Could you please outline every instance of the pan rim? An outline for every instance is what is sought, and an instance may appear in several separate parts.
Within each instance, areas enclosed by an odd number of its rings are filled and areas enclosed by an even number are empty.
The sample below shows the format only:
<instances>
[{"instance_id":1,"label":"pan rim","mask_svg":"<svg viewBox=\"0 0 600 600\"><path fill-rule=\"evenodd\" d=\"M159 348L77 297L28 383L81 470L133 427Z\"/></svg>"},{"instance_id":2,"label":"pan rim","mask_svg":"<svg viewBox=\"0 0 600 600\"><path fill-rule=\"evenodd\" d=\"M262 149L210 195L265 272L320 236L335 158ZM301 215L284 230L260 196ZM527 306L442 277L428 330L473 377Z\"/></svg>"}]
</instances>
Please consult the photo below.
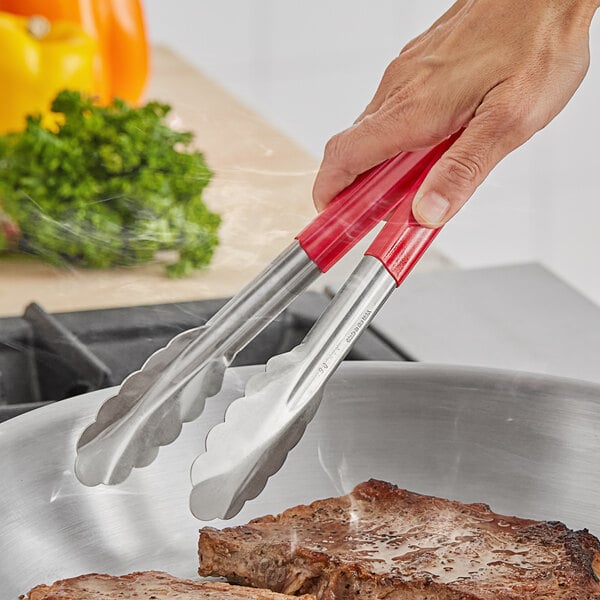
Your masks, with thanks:
<instances>
[{"instance_id":1,"label":"pan rim","mask_svg":"<svg viewBox=\"0 0 600 600\"><path fill-rule=\"evenodd\" d=\"M600 383L557 375L552 375L523 370L515 370L443 363L386 361L355 361L347 360L342 363L340 367L332 377L334 381L347 376L348 371L364 370L368 371L389 370L408 380L426 378L430 383L436 379L443 379L446 385L469 379L483 382L489 385L510 384L535 395L545 395L549 389L555 391L560 388L586 396L592 401L595 395L600 405ZM0 424L0 441L10 430L36 426L45 419L40 418L58 413L72 414L72 407L86 406L93 401L102 402L117 391L120 386L112 386L57 401L19 415ZM247 365L228 368L229 372L258 371L265 365Z\"/></svg>"}]
</instances>

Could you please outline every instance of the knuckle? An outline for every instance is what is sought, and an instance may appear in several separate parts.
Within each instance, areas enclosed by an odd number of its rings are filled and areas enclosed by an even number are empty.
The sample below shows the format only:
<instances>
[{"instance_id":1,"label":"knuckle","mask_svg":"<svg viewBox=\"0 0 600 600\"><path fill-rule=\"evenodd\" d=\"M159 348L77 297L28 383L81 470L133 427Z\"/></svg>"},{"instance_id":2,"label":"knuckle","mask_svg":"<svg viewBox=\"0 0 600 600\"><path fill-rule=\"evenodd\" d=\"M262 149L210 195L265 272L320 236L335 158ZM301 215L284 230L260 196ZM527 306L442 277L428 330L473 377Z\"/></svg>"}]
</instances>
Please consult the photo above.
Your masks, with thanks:
<instances>
[{"instance_id":1,"label":"knuckle","mask_svg":"<svg viewBox=\"0 0 600 600\"><path fill-rule=\"evenodd\" d=\"M529 102L522 101L509 105L501 105L496 112L496 117L501 130L505 131L512 137L518 138L527 137L533 133L537 127L538 116L537 109Z\"/></svg>"},{"instance_id":2,"label":"knuckle","mask_svg":"<svg viewBox=\"0 0 600 600\"><path fill-rule=\"evenodd\" d=\"M396 90L391 96L387 98L382 108L371 122L364 122L365 130L370 130L370 134L379 134L397 146L397 151L404 150L413 150L428 143L423 143L424 138L428 139L435 136L430 125L423 116L421 108L424 103L420 103L416 95L412 93L411 88L407 87Z\"/></svg>"},{"instance_id":3,"label":"knuckle","mask_svg":"<svg viewBox=\"0 0 600 600\"><path fill-rule=\"evenodd\" d=\"M512 138L515 140L514 145L521 143L532 136L536 132L540 130L543 126L541 116L538 110L532 108L526 109L524 108L518 118L513 121L511 129L513 134Z\"/></svg>"},{"instance_id":4,"label":"knuckle","mask_svg":"<svg viewBox=\"0 0 600 600\"><path fill-rule=\"evenodd\" d=\"M407 128L405 126L406 120L402 110L395 110L389 111L379 111L376 115L361 122L357 135L361 137L365 137L377 140L379 146L384 148L387 153L391 155L406 149Z\"/></svg>"},{"instance_id":5,"label":"knuckle","mask_svg":"<svg viewBox=\"0 0 600 600\"><path fill-rule=\"evenodd\" d=\"M522 105L518 102L508 98L498 98L487 107L486 115L482 115L487 122L487 128L493 131L510 131L520 126L522 119Z\"/></svg>"},{"instance_id":6,"label":"knuckle","mask_svg":"<svg viewBox=\"0 0 600 600\"><path fill-rule=\"evenodd\" d=\"M333 136L325 145L324 154L325 159L329 164L344 165L348 158L350 145L347 140L347 135L343 132Z\"/></svg>"},{"instance_id":7,"label":"knuckle","mask_svg":"<svg viewBox=\"0 0 600 600\"><path fill-rule=\"evenodd\" d=\"M388 82L392 82L396 81L406 68L406 62L403 56L398 56L389 63L385 69L382 77L382 81Z\"/></svg>"},{"instance_id":8,"label":"knuckle","mask_svg":"<svg viewBox=\"0 0 600 600\"><path fill-rule=\"evenodd\" d=\"M325 144L324 156L322 168L329 173L336 173L338 177L342 177L348 185L352 181L357 174L364 170L361 166L362 154L359 148L361 145L361 135L355 132L360 126L358 125L353 128L335 135ZM360 124L361 129L363 122L368 119L364 119Z\"/></svg>"},{"instance_id":9,"label":"knuckle","mask_svg":"<svg viewBox=\"0 0 600 600\"><path fill-rule=\"evenodd\" d=\"M492 131L503 134L517 145L527 139L545 125L544 118L543 102L536 97L524 97L522 91L523 86L517 86L511 91L509 87L509 93L489 107L488 114L488 128Z\"/></svg>"},{"instance_id":10,"label":"knuckle","mask_svg":"<svg viewBox=\"0 0 600 600\"><path fill-rule=\"evenodd\" d=\"M512 128L518 125L521 115L519 114L521 111L517 109L517 105L506 102L498 102L493 108L493 121L499 126L504 126L508 128Z\"/></svg>"},{"instance_id":11,"label":"knuckle","mask_svg":"<svg viewBox=\"0 0 600 600\"><path fill-rule=\"evenodd\" d=\"M380 138L385 136L392 135L392 124L389 113L381 110L368 118L364 119L357 128L357 136L362 137L375 137Z\"/></svg>"},{"instance_id":12,"label":"knuckle","mask_svg":"<svg viewBox=\"0 0 600 600\"><path fill-rule=\"evenodd\" d=\"M475 154L455 154L446 155L444 162L444 168L443 170L446 174L446 178L451 184L456 185L462 188L476 185L484 178L484 167L481 158Z\"/></svg>"}]
</instances>

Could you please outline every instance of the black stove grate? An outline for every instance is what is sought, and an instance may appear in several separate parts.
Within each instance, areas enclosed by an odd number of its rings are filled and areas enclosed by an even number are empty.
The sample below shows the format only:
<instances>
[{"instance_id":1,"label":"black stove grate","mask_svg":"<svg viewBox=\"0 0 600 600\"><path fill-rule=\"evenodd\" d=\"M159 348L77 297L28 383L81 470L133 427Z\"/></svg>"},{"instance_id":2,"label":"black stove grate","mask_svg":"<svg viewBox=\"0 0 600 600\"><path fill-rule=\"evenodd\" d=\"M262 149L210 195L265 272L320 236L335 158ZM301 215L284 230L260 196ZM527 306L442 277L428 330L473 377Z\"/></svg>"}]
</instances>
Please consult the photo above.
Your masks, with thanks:
<instances>
[{"instance_id":1,"label":"black stove grate","mask_svg":"<svg viewBox=\"0 0 600 600\"><path fill-rule=\"evenodd\" d=\"M0 422L37 407L80 394L118 384L130 373L140 368L147 358L180 332L203 324L225 304L228 298L193 302L120 308L57 314L48 314L37 303L28 306L22 318L0 318ZM272 355L288 351L302 340L330 300L325 295L307 291L302 295L243 350L237 355L234 365L264 364ZM403 360L402 354L368 328L355 345L348 358L352 360Z\"/></svg>"}]
</instances>

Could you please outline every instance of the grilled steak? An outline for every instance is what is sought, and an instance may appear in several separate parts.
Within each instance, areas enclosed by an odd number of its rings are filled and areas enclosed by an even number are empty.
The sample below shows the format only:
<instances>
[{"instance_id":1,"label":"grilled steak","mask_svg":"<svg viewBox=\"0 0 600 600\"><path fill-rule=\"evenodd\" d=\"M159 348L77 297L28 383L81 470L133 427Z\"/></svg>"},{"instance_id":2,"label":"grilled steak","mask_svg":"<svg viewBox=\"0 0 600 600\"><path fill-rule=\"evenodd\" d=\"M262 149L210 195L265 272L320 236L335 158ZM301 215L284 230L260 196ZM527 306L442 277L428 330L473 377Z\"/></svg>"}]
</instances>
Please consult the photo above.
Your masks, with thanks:
<instances>
[{"instance_id":1,"label":"grilled steak","mask_svg":"<svg viewBox=\"0 0 600 600\"><path fill-rule=\"evenodd\" d=\"M166 599L183 600L292 600L286 596L266 590L260 590L218 582L206 581L195 581L179 579L162 572L150 571L130 574L118 577L100 574L90 574L57 582L50 586L40 585L30 591L24 600L111 600L135 598L137 600L162 600ZM314 598L307 598L303 600L314 600Z\"/></svg>"},{"instance_id":2,"label":"grilled steak","mask_svg":"<svg viewBox=\"0 0 600 600\"><path fill-rule=\"evenodd\" d=\"M384 482L371 480L356 487L351 494L289 509L280 515L256 519L244 526L220 530L205 528L199 532L200 575L223 576L232 582L288 593L312 593L323 600L409 600L521 600L525 599L600 600L600 542L585 530L575 532L558 522L542 522L498 515L483 504L467 504L408 492Z\"/></svg>"}]
</instances>

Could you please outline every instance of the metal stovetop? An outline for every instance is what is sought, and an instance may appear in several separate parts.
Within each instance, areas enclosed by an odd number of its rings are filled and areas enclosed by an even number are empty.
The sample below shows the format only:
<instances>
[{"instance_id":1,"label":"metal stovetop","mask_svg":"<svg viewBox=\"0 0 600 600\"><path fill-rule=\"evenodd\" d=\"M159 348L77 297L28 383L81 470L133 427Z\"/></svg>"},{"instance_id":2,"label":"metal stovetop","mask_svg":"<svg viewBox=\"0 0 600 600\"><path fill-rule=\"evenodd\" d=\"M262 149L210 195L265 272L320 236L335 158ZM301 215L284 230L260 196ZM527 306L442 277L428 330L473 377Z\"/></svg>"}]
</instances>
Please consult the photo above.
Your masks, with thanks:
<instances>
[{"instance_id":1,"label":"metal stovetop","mask_svg":"<svg viewBox=\"0 0 600 600\"><path fill-rule=\"evenodd\" d=\"M194 302L145 306L56 314L49 314L36 304L29 305L22 318L0 318L0 422L29 410L72 396L118 384L130 373L140 368L147 358L180 332L202 325L225 304L226 298ZM236 357L235 366L264 363L273 355L288 351L300 342L326 306L329 298L320 293L308 292L303 294ZM355 360L404 360L402 353L369 329L357 343L349 358Z\"/></svg>"}]
</instances>

